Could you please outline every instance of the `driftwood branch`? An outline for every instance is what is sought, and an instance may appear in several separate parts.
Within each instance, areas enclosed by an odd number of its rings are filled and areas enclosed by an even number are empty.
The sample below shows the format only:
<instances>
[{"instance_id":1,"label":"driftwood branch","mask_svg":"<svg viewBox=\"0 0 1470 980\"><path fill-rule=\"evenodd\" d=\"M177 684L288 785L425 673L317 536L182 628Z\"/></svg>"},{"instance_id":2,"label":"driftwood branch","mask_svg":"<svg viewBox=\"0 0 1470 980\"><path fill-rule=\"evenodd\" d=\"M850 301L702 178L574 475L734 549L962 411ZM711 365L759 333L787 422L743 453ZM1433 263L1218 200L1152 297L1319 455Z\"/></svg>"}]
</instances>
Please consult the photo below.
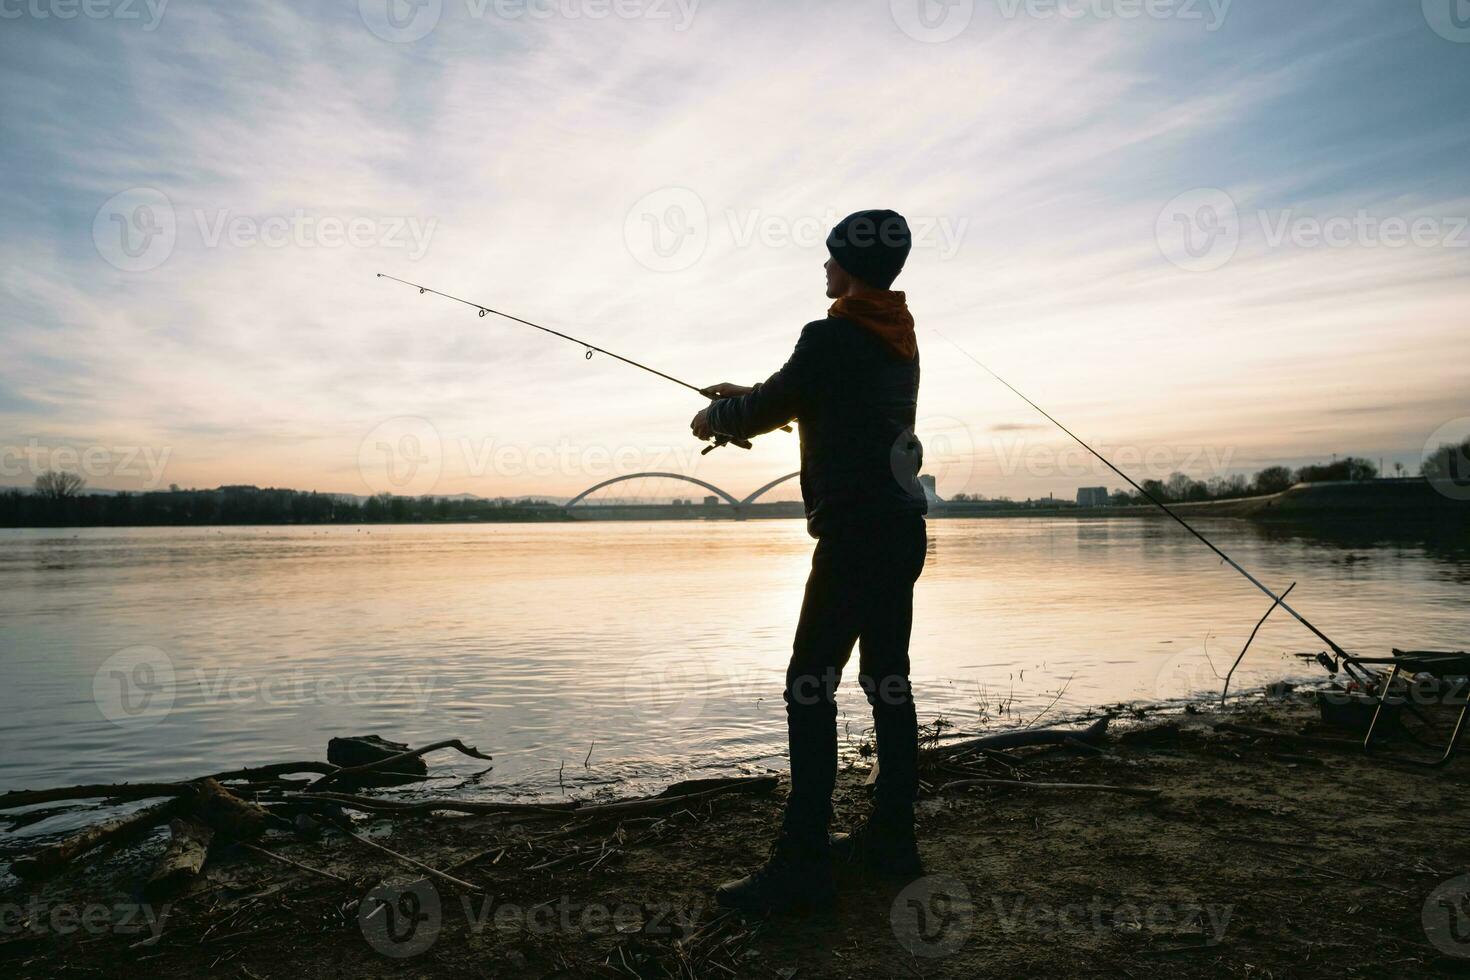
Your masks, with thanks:
<instances>
[{"instance_id":1,"label":"driftwood branch","mask_svg":"<svg viewBox=\"0 0 1470 980\"><path fill-rule=\"evenodd\" d=\"M1225 705L1233 675L1241 664L1257 634L1266 621L1279 605L1281 605L1298 583L1293 582L1274 602L1262 617L1248 638L1240 654L1227 674L1224 681L1221 698L1221 706Z\"/></svg>"},{"instance_id":2,"label":"driftwood branch","mask_svg":"<svg viewBox=\"0 0 1470 980\"><path fill-rule=\"evenodd\" d=\"M366 813L390 813L404 815L421 814L439 811L478 815L515 814L569 814L577 812L576 804L548 804L544 805L503 803L491 803L445 799L406 801L389 800L328 791L316 793L295 793L282 798L281 803L321 803Z\"/></svg>"},{"instance_id":3,"label":"driftwood branch","mask_svg":"<svg viewBox=\"0 0 1470 980\"><path fill-rule=\"evenodd\" d=\"M479 886L455 877L398 852L349 830L343 828L344 833L361 844L415 868L432 877L453 886L474 893L482 893L483 889Z\"/></svg>"},{"instance_id":4,"label":"driftwood branch","mask_svg":"<svg viewBox=\"0 0 1470 980\"><path fill-rule=\"evenodd\" d=\"M344 884L351 884L348 880L333 873L292 860L274 852L252 844L241 842L237 845L251 852L291 867Z\"/></svg>"},{"instance_id":5,"label":"driftwood branch","mask_svg":"<svg viewBox=\"0 0 1470 980\"><path fill-rule=\"evenodd\" d=\"M329 763L315 761L300 761L231 770L210 776L218 782L243 781L264 781L273 780L285 775L306 773L329 774L336 771L340 768Z\"/></svg>"}]
</instances>

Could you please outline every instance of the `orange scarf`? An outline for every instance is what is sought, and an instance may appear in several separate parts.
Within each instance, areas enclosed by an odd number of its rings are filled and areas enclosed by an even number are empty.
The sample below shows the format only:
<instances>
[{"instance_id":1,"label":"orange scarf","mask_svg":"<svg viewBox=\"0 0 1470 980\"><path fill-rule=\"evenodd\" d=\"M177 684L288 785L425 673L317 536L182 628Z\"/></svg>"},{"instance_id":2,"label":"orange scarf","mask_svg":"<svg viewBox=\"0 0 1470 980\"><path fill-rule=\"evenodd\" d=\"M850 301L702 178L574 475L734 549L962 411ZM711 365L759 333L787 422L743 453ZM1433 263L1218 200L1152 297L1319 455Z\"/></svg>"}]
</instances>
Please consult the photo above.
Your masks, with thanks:
<instances>
[{"instance_id":1,"label":"orange scarf","mask_svg":"<svg viewBox=\"0 0 1470 980\"><path fill-rule=\"evenodd\" d=\"M918 353L914 320L906 305L906 295L903 291L875 290L861 295L841 297L830 307L829 316L848 320L877 335L894 354L906 360L913 360Z\"/></svg>"}]
</instances>

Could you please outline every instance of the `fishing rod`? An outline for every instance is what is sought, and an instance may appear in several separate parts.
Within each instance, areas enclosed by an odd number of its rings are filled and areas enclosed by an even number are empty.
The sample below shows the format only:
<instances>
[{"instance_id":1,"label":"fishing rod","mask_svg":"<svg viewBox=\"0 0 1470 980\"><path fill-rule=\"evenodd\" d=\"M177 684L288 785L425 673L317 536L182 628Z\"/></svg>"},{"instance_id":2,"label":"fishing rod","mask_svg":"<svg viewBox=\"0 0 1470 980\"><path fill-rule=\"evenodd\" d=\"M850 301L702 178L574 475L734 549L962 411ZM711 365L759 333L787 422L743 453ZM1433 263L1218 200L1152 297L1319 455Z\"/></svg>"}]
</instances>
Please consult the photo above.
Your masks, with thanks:
<instances>
[{"instance_id":1,"label":"fishing rod","mask_svg":"<svg viewBox=\"0 0 1470 980\"><path fill-rule=\"evenodd\" d=\"M1325 643L1342 659L1349 656L1343 649L1284 600L1284 595L1279 595L1265 585L1207 538L1165 503L1147 490L1022 392L1008 382L967 350L941 332L931 327L935 333L1055 425L1216 554L1283 609ZM1351 663L1347 669L1352 672Z\"/></svg>"},{"instance_id":2,"label":"fishing rod","mask_svg":"<svg viewBox=\"0 0 1470 980\"><path fill-rule=\"evenodd\" d=\"M709 397L703 389L637 361L567 334L498 310L383 273L378 273L376 277L385 278L418 289L420 294L431 293L476 309L481 319L491 314L510 320L584 347L586 359L590 360L595 352L604 354L617 360L696 392L705 397ZM747 440L717 434L712 444L701 451L701 455L705 455L729 443L749 451L753 445ZM783 426L781 430L791 432L790 426Z\"/></svg>"}]
</instances>

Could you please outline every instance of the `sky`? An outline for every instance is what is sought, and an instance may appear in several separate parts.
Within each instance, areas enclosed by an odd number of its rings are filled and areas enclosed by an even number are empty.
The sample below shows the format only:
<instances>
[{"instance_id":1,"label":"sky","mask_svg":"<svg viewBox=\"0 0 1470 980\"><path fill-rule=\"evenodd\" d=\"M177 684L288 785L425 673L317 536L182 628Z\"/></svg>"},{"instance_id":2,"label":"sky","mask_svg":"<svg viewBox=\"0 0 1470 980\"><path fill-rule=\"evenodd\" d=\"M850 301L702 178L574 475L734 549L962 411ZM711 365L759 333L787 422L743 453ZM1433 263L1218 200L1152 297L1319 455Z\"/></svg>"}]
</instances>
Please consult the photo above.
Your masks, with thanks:
<instances>
[{"instance_id":1,"label":"sky","mask_svg":"<svg viewBox=\"0 0 1470 980\"><path fill-rule=\"evenodd\" d=\"M1072 496L1079 486L1120 484L958 350L977 357L1140 478L1221 476L1354 454L1416 470L1425 447L1470 432L1470 4L1462 0L842 0L359 0L234 4L179 0L0 0L0 485L26 485L45 468L78 470L98 489L249 484L338 492L569 496L612 476L647 470L691 474L741 496L799 466L796 437L778 432L701 458L687 424L704 402L693 392L476 310L376 277L384 272L563 330L697 384L761 381L783 363L804 323L824 317L824 234L845 213L884 206L907 214L918 238L901 287L918 322L923 372L918 429L942 495Z\"/></svg>"}]
</instances>

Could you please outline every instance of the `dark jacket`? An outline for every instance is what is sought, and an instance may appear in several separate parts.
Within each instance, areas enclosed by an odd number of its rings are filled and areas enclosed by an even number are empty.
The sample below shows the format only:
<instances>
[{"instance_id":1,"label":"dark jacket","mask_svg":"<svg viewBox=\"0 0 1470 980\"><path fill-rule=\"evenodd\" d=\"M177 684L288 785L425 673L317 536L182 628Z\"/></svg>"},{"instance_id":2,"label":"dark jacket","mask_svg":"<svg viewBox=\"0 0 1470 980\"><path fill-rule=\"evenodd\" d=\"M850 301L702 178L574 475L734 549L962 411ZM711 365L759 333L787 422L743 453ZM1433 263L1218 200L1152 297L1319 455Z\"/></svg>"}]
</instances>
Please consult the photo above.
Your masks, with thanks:
<instances>
[{"instance_id":1,"label":"dark jacket","mask_svg":"<svg viewBox=\"0 0 1470 980\"><path fill-rule=\"evenodd\" d=\"M829 317L806 325L787 364L747 395L713 401L707 416L714 432L742 439L764 434L797 419L801 449L801 488L810 535L818 537L837 526L896 515L927 513L927 500L917 478L922 462L922 447L914 434L920 359L896 356L878 336L848 320Z\"/></svg>"}]
</instances>

